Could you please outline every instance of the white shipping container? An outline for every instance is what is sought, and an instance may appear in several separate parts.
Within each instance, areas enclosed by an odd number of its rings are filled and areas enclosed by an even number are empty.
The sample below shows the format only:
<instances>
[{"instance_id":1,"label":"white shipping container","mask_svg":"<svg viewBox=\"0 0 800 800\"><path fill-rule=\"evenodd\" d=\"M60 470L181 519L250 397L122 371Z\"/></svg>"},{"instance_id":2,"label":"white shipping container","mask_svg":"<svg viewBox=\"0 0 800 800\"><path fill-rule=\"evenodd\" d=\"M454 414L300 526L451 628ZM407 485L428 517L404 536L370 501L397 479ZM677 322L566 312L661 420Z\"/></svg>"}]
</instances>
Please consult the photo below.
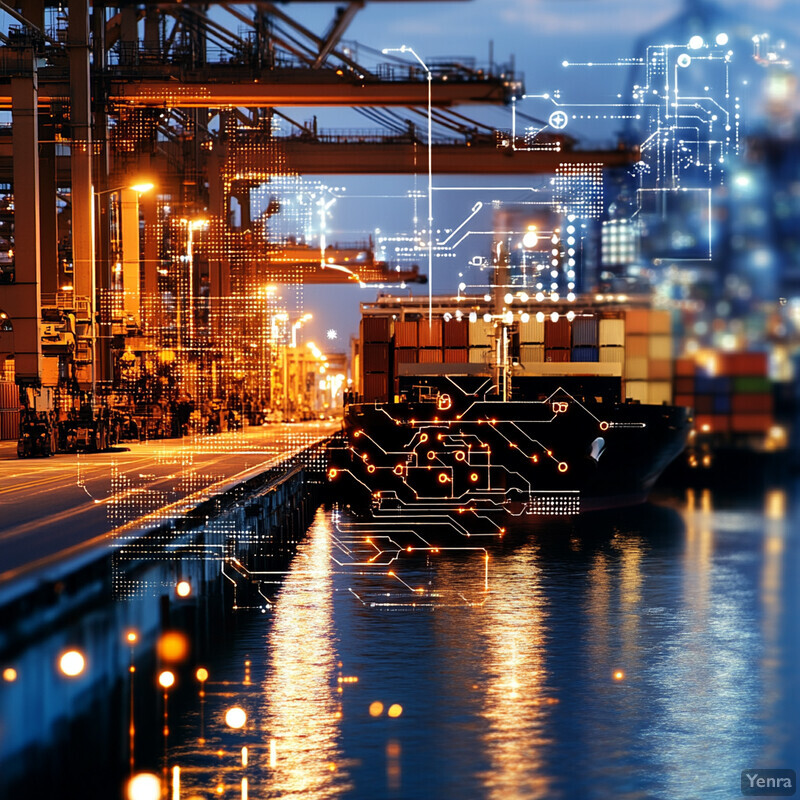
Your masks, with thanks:
<instances>
[{"instance_id":1,"label":"white shipping container","mask_svg":"<svg viewBox=\"0 0 800 800\"><path fill-rule=\"evenodd\" d=\"M545 328L544 321L539 322L532 316L528 322L519 322L520 341L524 343L540 344L544 342L544 330Z\"/></svg>"},{"instance_id":2,"label":"white shipping container","mask_svg":"<svg viewBox=\"0 0 800 800\"><path fill-rule=\"evenodd\" d=\"M624 346L625 342L625 324L623 319L601 319L599 322L598 338L600 346Z\"/></svg>"},{"instance_id":3,"label":"white shipping container","mask_svg":"<svg viewBox=\"0 0 800 800\"><path fill-rule=\"evenodd\" d=\"M648 358L634 357L628 356L625 361L625 378L629 380L647 380L648 376Z\"/></svg>"},{"instance_id":4,"label":"white shipping container","mask_svg":"<svg viewBox=\"0 0 800 800\"><path fill-rule=\"evenodd\" d=\"M654 359L667 360L672 357L672 340L671 336L662 334L655 334L649 337L649 358Z\"/></svg>"},{"instance_id":5,"label":"white shipping container","mask_svg":"<svg viewBox=\"0 0 800 800\"><path fill-rule=\"evenodd\" d=\"M492 348L486 347L473 346L469 348L469 363L490 364L492 360Z\"/></svg>"},{"instance_id":6,"label":"white shipping container","mask_svg":"<svg viewBox=\"0 0 800 800\"><path fill-rule=\"evenodd\" d=\"M495 339L495 333L494 324L485 322L483 319L479 319L474 323L469 323L469 344L472 346L492 346Z\"/></svg>"},{"instance_id":7,"label":"white shipping container","mask_svg":"<svg viewBox=\"0 0 800 800\"><path fill-rule=\"evenodd\" d=\"M660 405L664 403L672 404L672 385L670 381L650 381L648 385L648 402L651 404Z\"/></svg>"},{"instance_id":8,"label":"white shipping container","mask_svg":"<svg viewBox=\"0 0 800 800\"><path fill-rule=\"evenodd\" d=\"M599 349L599 363L616 363L625 364L625 348L621 346L603 346L601 345Z\"/></svg>"},{"instance_id":9,"label":"white shipping container","mask_svg":"<svg viewBox=\"0 0 800 800\"><path fill-rule=\"evenodd\" d=\"M633 380L629 380L625 382L625 394L626 398L645 404L649 403L649 387L647 381Z\"/></svg>"},{"instance_id":10,"label":"white shipping container","mask_svg":"<svg viewBox=\"0 0 800 800\"><path fill-rule=\"evenodd\" d=\"M545 349L543 344L537 345L527 345L523 344L520 349L520 361L523 366L527 366L534 363L543 363L545 360Z\"/></svg>"}]
</instances>

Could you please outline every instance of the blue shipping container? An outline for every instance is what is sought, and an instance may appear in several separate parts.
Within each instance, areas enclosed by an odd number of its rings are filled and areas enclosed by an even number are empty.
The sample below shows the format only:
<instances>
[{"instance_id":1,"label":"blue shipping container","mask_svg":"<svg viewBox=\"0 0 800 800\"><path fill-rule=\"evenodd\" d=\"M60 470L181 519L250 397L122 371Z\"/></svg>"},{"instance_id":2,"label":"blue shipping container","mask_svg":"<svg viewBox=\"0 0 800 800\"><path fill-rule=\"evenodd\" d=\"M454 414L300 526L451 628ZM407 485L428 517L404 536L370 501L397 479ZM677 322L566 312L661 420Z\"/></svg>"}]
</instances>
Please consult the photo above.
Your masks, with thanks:
<instances>
[{"instance_id":1,"label":"blue shipping container","mask_svg":"<svg viewBox=\"0 0 800 800\"><path fill-rule=\"evenodd\" d=\"M572 362L598 362L598 348L595 346L587 346L574 346L572 349Z\"/></svg>"},{"instance_id":2,"label":"blue shipping container","mask_svg":"<svg viewBox=\"0 0 800 800\"><path fill-rule=\"evenodd\" d=\"M577 317L573 320L572 329L572 343L573 347L584 346L590 346L597 347L598 343L598 320L594 317ZM583 360L593 360L591 359L580 359Z\"/></svg>"}]
</instances>

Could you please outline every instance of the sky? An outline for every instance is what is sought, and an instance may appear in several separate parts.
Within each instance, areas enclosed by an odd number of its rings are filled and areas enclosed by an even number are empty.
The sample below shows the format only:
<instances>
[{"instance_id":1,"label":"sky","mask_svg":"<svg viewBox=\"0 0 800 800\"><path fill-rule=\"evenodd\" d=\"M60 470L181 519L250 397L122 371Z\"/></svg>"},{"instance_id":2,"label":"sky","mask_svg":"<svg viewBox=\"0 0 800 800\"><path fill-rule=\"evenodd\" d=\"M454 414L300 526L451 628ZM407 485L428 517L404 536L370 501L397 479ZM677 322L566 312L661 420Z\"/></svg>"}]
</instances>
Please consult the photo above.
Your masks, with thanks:
<instances>
[{"instance_id":1,"label":"sky","mask_svg":"<svg viewBox=\"0 0 800 800\"><path fill-rule=\"evenodd\" d=\"M791 0L717 0L713 24L703 28L699 21L707 3L680 0L470 0L463 2L367 2L351 24L344 38L377 50L405 45L411 47L424 59L471 56L480 64L488 63L491 49L495 63L512 63L523 76L528 95L562 90L563 96L587 101L623 91L630 76L626 69L608 67L577 71L564 68L563 62L609 63L633 56L642 40L654 44L687 41L696 32L711 36L724 30L740 45L736 52L742 68L752 69L750 37L755 33L769 33L772 41L786 40L785 55L795 64L800 63L800 1ZM374 176L359 178L322 178L328 184L346 188L331 210L329 241L352 241L394 226L398 232L412 228L412 202L395 198L413 188L425 191L425 174L416 179ZM315 313L306 336L326 343L329 350L347 351L349 337L358 333L359 303L375 300L376 288L306 287L303 294L304 309ZM335 4L290 3L287 11L315 32L323 33L333 15ZM569 130L585 143L613 145L614 131L587 124ZM449 263L434 270L434 292L454 292L457 279L458 264ZM470 108L465 112L499 127L511 127L509 110ZM460 211L444 207L441 193L435 192L435 226L442 228L457 223ZM330 127L365 127L363 119L343 117L319 122ZM473 177L451 183L480 184ZM426 254L419 252L420 267L426 267ZM531 113L542 112L541 105L526 107ZM336 340L325 339L327 331L336 331ZM502 181L492 179L485 185L500 185ZM526 181L510 180L512 186ZM434 177L434 185L445 184Z\"/></svg>"}]
</instances>

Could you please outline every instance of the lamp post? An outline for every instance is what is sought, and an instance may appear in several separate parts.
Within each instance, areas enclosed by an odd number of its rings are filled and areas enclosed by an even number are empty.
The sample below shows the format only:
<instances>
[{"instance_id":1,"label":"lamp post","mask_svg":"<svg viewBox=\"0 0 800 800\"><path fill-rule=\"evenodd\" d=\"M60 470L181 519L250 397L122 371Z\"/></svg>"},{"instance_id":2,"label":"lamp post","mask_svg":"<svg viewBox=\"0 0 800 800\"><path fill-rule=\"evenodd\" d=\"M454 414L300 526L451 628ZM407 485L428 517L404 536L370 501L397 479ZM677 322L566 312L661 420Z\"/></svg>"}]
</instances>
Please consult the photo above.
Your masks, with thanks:
<instances>
[{"instance_id":1,"label":"lamp post","mask_svg":"<svg viewBox=\"0 0 800 800\"><path fill-rule=\"evenodd\" d=\"M188 274L187 300L188 310L188 339L191 345L194 338L194 307L193 284L193 235L195 230L200 230L206 227L209 221L204 218L189 219L183 218L179 221L187 227L187 253L186 258Z\"/></svg>"},{"instance_id":2,"label":"lamp post","mask_svg":"<svg viewBox=\"0 0 800 800\"><path fill-rule=\"evenodd\" d=\"M103 216L101 198L125 190L135 192L139 195L148 192L154 188L154 184L150 182L137 182L139 183L121 185L99 191L93 190L96 206L96 212L98 223L97 232L99 239L101 258L105 261L109 254L105 252L109 232L108 217L104 226L99 224ZM91 385L92 399L94 403L96 393L97 371L96 367L97 353L97 331L94 313L91 313L90 332L92 340ZM110 323L109 319L104 319L105 314L101 311L101 324L107 327ZM110 289L110 277L106 280L105 269L101 273L103 283L108 281ZM93 294L96 294L97 285L96 277L93 281ZM92 309L96 302L96 297L92 297ZM135 243L138 251L138 236ZM106 288L102 284L100 288ZM92 274L96 276L96 271Z\"/></svg>"},{"instance_id":3,"label":"lamp post","mask_svg":"<svg viewBox=\"0 0 800 800\"><path fill-rule=\"evenodd\" d=\"M428 66L413 48L404 45L399 48L384 48L381 53L386 54L392 52L409 53L416 59L426 72L427 80L427 116L428 124L427 137L428 159L428 224L429 228L428 245L428 288L429 310L429 326L432 326L432 259L433 237L432 188L432 98L431 94L432 82L432 75Z\"/></svg>"}]
</instances>

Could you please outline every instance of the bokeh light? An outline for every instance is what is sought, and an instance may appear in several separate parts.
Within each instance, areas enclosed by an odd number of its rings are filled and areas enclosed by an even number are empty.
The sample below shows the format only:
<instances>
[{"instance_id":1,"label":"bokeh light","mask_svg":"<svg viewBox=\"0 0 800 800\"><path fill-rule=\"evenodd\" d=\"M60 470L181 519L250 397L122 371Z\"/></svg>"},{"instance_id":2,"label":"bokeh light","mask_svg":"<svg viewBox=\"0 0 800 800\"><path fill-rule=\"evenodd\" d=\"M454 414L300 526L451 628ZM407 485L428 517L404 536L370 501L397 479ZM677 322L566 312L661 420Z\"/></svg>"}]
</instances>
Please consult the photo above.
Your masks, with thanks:
<instances>
[{"instance_id":1,"label":"bokeh light","mask_svg":"<svg viewBox=\"0 0 800 800\"><path fill-rule=\"evenodd\" d=\"M175 674L168 670L165 670L160 673L158 677L158 681L159 685L165 689L169 688L174 685L175 681Z\"/></svg>"},{"instance_id":2,"label":"bokeh light","mask_svg":"<svg viewBox=\"0 0 800 800\"><path fill-rule=\"evenodd\" d=\"M191 584L186 580L182 580L176 584L176 592L178 596L183 598L187 597L191 594L192 590Z\"/></svg>"},{"instance_id":3,"label":"bokeh light","mask_svg":"<svg viewBox=\"0 0 800 800\"><path fill-rule=\"evenodd\" d=\"M135 775L129 781L127 787L127 796L128 800L160 800L161 796L161 782L158 776L152 773L147 773L143 772Z\"/></svg>"},{"instance_id":4,"label":"bokeh light","mask_svg":"<svg viewBox=\"0 0 800 800\"><path fill-rule=\"evenodd\" d=\"M246 712L241 707L232 707L225 713L225 721L228 726L235 729L241 729L245 725L247 718Z\"/></svg>"},{"instance_id":5,"label":"bokeh light","mask_svg":"<svg viewBox=\"0 0 800 800\"><path fill-rule=\"evenodd\" d=\"M383 712L384 708L383 704L379 701L375 701L370 704L369 709L369 715L375 717L380 716Z\"/></svg>"},{"instance_id":6,"label":"bokeh light","mask_svg":"<svg viewBox=\"0 0 800 800\"><path fill-rule=\"evenodd\" d=\"M392 704L389 708L387 712L388 716L394 718L398 717L402 714L403 710L402 706L399 704Z\"/></svg>"},{"instance_id":7,"label":"bokeh light","mask_svg":"<svg viewBox=\"0 0 800 800\"><path fill-rule=\"evenodd\" d=\"M70 650L62 654L59 660L59 668L64 675L71 677L75 677L79 675L84 671L85 665L85 658L78 650Z\"/></svg>"}]
</instances>

